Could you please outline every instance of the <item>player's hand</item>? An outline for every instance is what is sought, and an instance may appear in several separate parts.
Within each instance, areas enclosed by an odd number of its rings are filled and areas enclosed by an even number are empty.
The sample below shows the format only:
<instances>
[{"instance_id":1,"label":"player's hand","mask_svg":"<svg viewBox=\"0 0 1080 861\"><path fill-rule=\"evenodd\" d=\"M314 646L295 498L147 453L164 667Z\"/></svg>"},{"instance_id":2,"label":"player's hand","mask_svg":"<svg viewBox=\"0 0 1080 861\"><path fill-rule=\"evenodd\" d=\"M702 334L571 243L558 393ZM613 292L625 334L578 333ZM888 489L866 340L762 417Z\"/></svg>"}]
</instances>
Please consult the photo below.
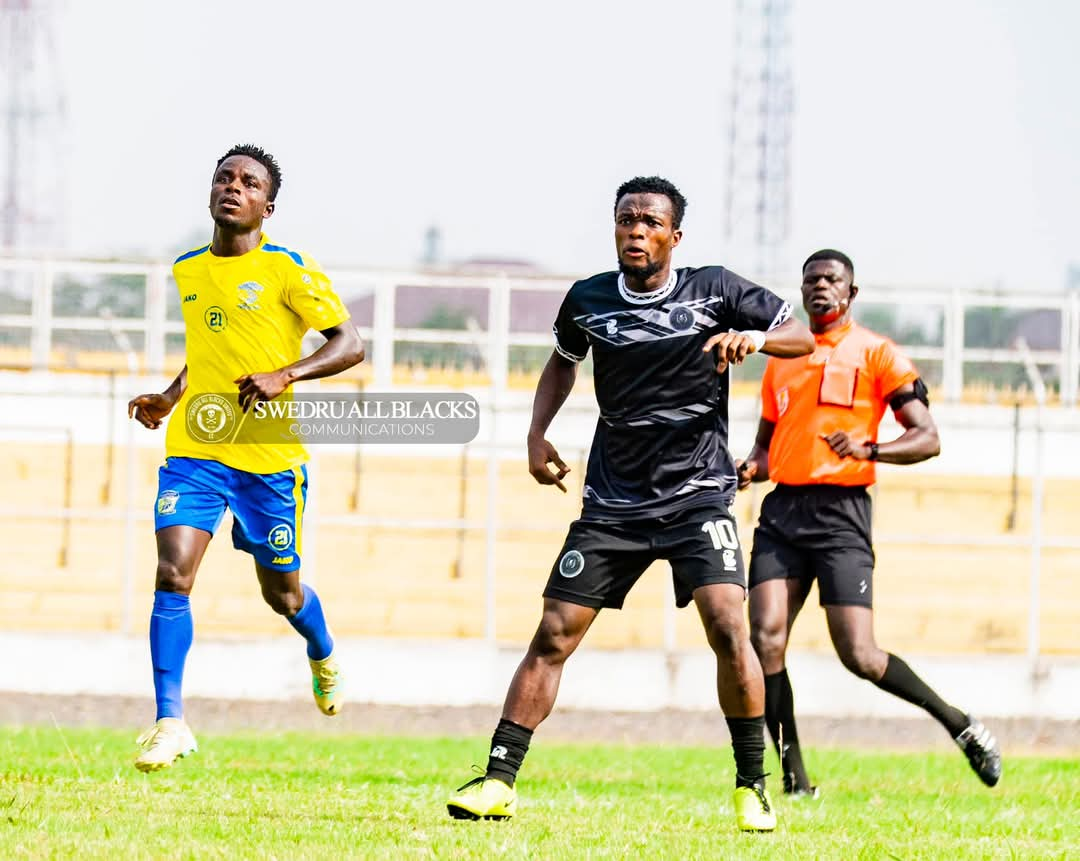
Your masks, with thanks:
<instances>
[{"instance_id":1,"label":"player's hand","mask_svg":"<svg viewBox=\"0 0 1080 861\"><path fill-rule=\"evenodd\" d=\"M545 439L530 437L528 441L528 453L529 471L537 482L543 485L555 485L565 494L567 490L562 480L571 470L562 460L553 445ZM554 465L556 471L552 472L548 464Z\"/></svg>"},{"instance_id":2,"label":"player's hand","mask_svg":"<svg viewBox=\"0 0 1080 861\"><path fill-rule=\"evenodd\" d=\"M821 438L828 444L834 453L843 458L850 457L856 460L868 460L871 453L869 446L853 442L848 434L843 431L836 431L830 434L822 434Z\"/></svg>"},{"instance_id":3,"label":"player's hand","mask_svg":"<svg viewBox=\"0 0 1080 861\"><path fill-rule=\"evenodd\" d=\"M750 486L758 472L758 465L756 461L750 460L736 460L735 464L737 475L737 490L744 490Z\"/></svg>"},{"instance_id":4,"label":"player's hand","mask_svg":"<svg viewBox=\"0 0 1080 861\"><path fill-rule=\"evenodd\" d=\"M156 429L160 427L163 419L167 416L174 406L174 401L166 395L157 393L139 395L128 402L128 416L138 421L145 427L149 429Z\"/></svg>"},{"instance_id":5,"label":"player's hand","mask_svg":"<svg viewBox=\"0 0 1080 861\"><path fill-rule=\"evenodd\" d=\"M265 373L256 373L243 376L233 381L239 386L239 404L242 411L246 413L250 406L257 401L268 401L278 396L288 388L289 382L285 374L279 371Z\"/></svg>"},{"instance_id":6,"label":"player's hand","mask_svg":"<svg viewBox=\"0 0 1080 861\"><path fill-rule=\"evenodd\" d=\"M717 356L717 373L722 374L727 368L729 364L738 365L742 363L747 356L756 351L754 341L748 336L738 331L731 331L715 335L709 338L702 350L707 353L715 348Z\"/></svg>"}]
</instances>

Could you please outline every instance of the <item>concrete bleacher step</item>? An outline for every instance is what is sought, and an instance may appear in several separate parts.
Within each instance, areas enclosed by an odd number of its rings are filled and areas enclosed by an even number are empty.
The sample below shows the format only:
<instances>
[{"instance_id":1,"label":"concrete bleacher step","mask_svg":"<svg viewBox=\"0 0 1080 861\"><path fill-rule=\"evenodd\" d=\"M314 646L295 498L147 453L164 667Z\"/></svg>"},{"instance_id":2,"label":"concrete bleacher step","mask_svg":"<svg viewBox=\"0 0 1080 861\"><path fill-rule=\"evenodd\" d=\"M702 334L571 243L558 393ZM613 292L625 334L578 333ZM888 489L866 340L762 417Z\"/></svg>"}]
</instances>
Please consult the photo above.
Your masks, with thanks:
<instances>
[{"instance_id":1,"label":"concrete bleacher step","mask_svg":"<svg viewBox=\"0 0 1080 861\"><path fill-rule=\"evenodd\" d=\"M318 455L306 538L319 589L334 616L335 631L344 636L468 637L483 635L486 543L482 531L469 531L463 540L456 529L365 528L318 523L320 516L349 515L355 491L360 489L356 513L377 517L485 519L488 505L486 464L478 458L466 464L465 509L461 509L461 457L419 459L363 454L358 480L353 454L337 451ZM877 634L882 646L900 652L1023 651L1026 641L1029 548L879 543L875 593ZM117 630L122 602L125 530L121 519L40 520L16 515L0 523L8 564L0 577L0 624L11 630ZM534 485L519 459L499 464L496 598L498 638L526 642L540 617L540 594L569 522L578 514L580 487L565 496ZM889 470L877 491L875 531L879 534L1002 536L1012 502L1007 479L976 477L938 477ZM102 512L101 493L108 483L114 512L122 512L125 461L122 448L114 449L111 473L103 446L76 446L69 471L63 446L51 441L18 446L7 499L27 510L57 507L68 497L72 505ZM211 546L197 580L194 601L198 631L236 635L280 633L283 623L262 604L250 559L234 551L224 529ZM1080 551L1043 550L1041 644L1047 653L1077 653L1074 619L1080 614ZM589 638L600 646L657 646L663 643L663 607L671 576L650 572L633 592L624 612L603 612ZM1048 480L1044 532L1071 535L1080 512L1080 482ZM152 597L156 553L149 519L137 522L135 624L144 628ZM795 626L794 646L832 649L815 593ZM136 497L142 513L151 512L161 452L139 449ZM704 640L693 608L676 614L675 646L699 648ZM749 545L754 521L748 494L737 499L743 542ZM1027 530L1030 485L1021 480L1018 531ZM66 535L66 567L58 564ZM541 532L518 527L543 524Z\"/></svg>"}]
</instances>

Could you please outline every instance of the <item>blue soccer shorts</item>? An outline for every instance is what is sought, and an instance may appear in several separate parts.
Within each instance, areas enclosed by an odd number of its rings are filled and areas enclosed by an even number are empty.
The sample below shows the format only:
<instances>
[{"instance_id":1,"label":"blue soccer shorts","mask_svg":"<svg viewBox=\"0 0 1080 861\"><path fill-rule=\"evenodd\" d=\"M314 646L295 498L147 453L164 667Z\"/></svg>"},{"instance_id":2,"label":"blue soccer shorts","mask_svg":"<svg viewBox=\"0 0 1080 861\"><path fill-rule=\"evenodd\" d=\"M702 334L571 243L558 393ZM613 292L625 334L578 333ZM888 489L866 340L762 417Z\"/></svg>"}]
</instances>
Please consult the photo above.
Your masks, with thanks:
<instances>
[{"instance_id":1,"label":"blue soccer shorts","mask_svg":"<svg viewBox=\"0 0 1080 861\"><path fill-rule=\"evenodd\" d=\"M259 474L236 469L215 461L184 457L169 457L159 471L158 493L155 505L155 531L172 526L183 525L200 529L214 535L227 508L232 511L234 520L232 535L234 547L252 555L259 564L269 569L288 572L300 569L302 521L308 486L307 468L303 465L272 474Z\"/></svg>"}]
</instances>

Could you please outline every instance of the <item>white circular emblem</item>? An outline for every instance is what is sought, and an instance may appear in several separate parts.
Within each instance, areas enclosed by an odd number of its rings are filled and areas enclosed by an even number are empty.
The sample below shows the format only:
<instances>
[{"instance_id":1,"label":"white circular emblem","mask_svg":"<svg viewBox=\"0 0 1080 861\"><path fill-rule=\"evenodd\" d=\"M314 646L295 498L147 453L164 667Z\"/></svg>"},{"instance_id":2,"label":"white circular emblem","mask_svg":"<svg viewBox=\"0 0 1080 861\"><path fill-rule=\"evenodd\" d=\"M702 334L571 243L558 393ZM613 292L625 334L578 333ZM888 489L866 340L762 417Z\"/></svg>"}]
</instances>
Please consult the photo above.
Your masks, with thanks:
<instances>
[{"instance_id":1,"label":"white circular emblem","mask_svg":"<svg viewBox=\"0 0 1080 861\"><path fill-rule=\"evenodd\" d=\"M560 559L558 565L559 574L563 577L569 579L577 576L584 570L584 559L582 554L576 550L569 550Z\"/></svg>"},{"instance_id":2,"label":"white circular emblem","mask_svg":"<svg viewBox=\"0 0 1080 861\"><path fill-rule=\"evenodd\" d=\"M275 550L286 550L292 545L294 536L292 526L283 523L275 526L270 530L267 538L267 542L270 547Z\"/></svg>"},{"instance_id":3,"label":"white circular emblem","mask_svg":"<svg viewBox=\"0 0 1080 861\"><path fill-rule=\"evenodd\" d=\"M208 443L216 443L227 439L235 424L235 411L233 406L226 398L216 394L204 394L193 399L188 406L186 414L186 424L190 436L197 441Z\"/></svg>"}]
</instances>

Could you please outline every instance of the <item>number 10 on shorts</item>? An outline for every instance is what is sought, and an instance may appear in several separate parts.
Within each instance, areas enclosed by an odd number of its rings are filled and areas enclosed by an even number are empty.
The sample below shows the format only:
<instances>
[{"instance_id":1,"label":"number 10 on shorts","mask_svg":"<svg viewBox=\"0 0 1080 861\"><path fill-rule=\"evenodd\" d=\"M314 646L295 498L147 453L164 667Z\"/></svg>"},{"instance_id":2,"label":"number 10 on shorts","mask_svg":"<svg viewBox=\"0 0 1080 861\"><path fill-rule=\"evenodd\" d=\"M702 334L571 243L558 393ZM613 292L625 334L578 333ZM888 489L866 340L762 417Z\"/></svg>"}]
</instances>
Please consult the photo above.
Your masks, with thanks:
<instances>
[{"instance_id":1,"label":"number 10 on shorts","mask_svg":"<svg viewBox=\"0 0 1080 861\"><path fill-rule=\"evenodd\" d=\"M700 529L708 534L715 550L739 550L739 540L733 522L725 519L720 519L713 521L705 521Z\"/></svg>"},{"instance_id":2,"label":"number 10 on shorts","mask_svg":"<svg viewBox=\"0 0 1080 861\"><path fill-rule=\"evenodd\" d=\"M707 521L702 524L701 531L707 533L715 550L722 551L722 559L725 571L737 571L737 559L736 552L739 548L738 536L733 521L726 519L718 519L714 521Z\"/></svg>"}]
</instances>

